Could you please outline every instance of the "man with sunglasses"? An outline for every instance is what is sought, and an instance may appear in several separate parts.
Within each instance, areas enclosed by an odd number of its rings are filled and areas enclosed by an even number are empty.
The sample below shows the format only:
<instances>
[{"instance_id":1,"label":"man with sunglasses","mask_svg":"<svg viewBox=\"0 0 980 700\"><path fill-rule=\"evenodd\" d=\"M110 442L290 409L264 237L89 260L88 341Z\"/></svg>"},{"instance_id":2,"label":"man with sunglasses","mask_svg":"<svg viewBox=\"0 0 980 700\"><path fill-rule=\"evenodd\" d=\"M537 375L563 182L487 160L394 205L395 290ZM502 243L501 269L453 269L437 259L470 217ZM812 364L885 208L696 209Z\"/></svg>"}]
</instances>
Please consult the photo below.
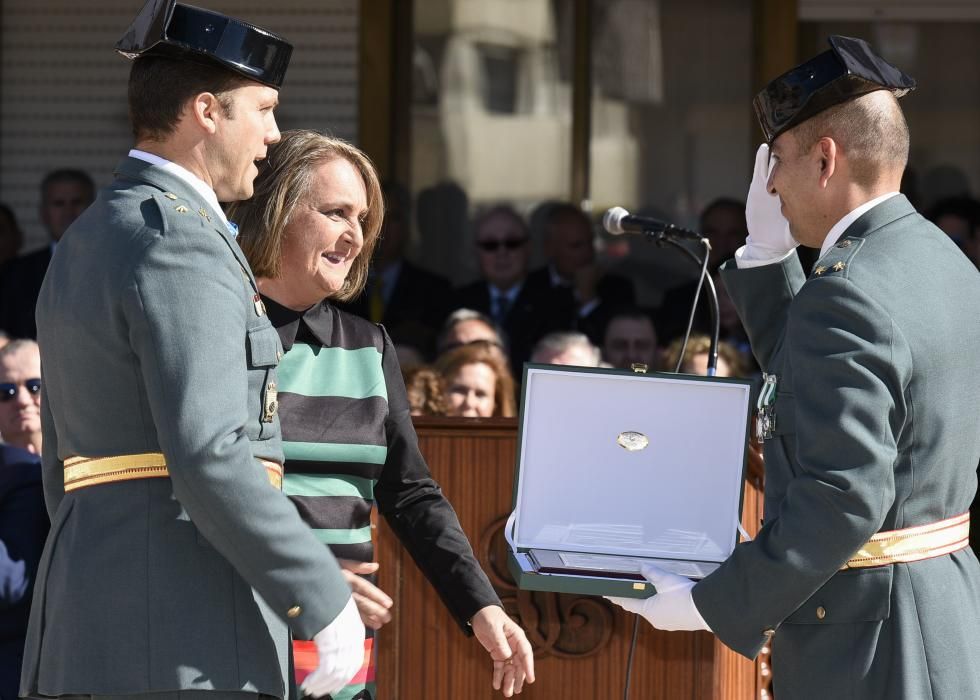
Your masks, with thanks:
<instances>
[{"instance_id":1,"label":"man with sunglasses","mask_svg":"<svg viewBox=\"0 0 980 700\"><path fill-rule=\"evenodd\" d=\"M980 564L968 545L970 505L977 487L976 465L980 459L980 335L980 274L945 234L918 214L899 189L909 152L909 131L898 101L916 82L880 57L862 40L832 35L831 49L769 83L754 103L768 143L759 148L747 202L748 238L721 271L765 376L757 425L766 460L765 519L754 540L740 544L717 570L697 584L652 568L644 572L658 590L647 602L617 601L663 629L709 629L731 648L751 658L772 640L774 692L780 700L839 698L904 700L980 698ZM808 277L802 267L796 249L798 242L822 251Z\"/></svg>"},{"instance_id":2,"label":"man with sunglasses","mask_svg":"<svg viewBox=\"0 0 980 700\"><path fill-rule=\"evenodd\" d=\"M36 455L41 455L42 437L40 410L41 390L40 367L40 356L37 344L29 340L15 340L0 349L0 438L5 443L22 449Z\"/></svg>"},{"instance_id":3,"label":"man with sunglasses","mask_svg":"<svg viewBox=\"0 0 980 700\"><path fill-rule=\"evenodd\" d=\"M467 308L486 314L504 331L509 341L510 363L515 376L521 377L523 363L529 358L535 343L548 332L570 329L574 313L573 299L551 288L547 283L531 283L527 277L531 248L530 232L523 218L510 206L498 205L481 214L474 223L475 242L482 279L458 289L454 295L454 309Z\"/></svg>"}]
</instances>

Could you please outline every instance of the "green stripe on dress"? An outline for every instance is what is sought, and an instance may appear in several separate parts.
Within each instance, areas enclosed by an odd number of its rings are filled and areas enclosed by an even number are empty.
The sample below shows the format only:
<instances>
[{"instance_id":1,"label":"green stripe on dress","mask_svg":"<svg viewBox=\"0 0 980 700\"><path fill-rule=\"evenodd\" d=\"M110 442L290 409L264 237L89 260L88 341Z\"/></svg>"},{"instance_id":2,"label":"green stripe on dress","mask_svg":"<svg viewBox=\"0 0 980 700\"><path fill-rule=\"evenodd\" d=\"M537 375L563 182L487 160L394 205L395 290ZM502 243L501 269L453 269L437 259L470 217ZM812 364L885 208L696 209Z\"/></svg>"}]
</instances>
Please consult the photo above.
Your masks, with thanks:
<instances>
[{"instance_id":1,"label":"green stripe on dress","mask_svg":"<svg viewBox=\"0 0 980 700\"><path fill-rule=\"evenodd\" d=\"M340 475L300 474L287 472L284 476L283 483L283 492L287 495L314 497L359 497L368 501L373 500L374 480L354 476Z\"/></svg>"},{"instance_id":2,"label":"green stripe on dress","mask_svg":"<svg viewBox=\"0 0 980 700\"><path fill-rule=\"evenodd\" d=\"M371 541L371 527L365 527L358 529L312 529L313 533L320 542L329 545L346 545L363 543Z\"/></svg>"},{"instance_id":3,"label":"green stripe on dress","mask_svg":"<svg viewBox=\"0 0 980 700\"><path fill-rule=\"evenodd\" d=\"M282 446L286 460L314 461L319 462L358 462L370 464L384 464L387 456L387 447L382 445L372 445L283 441Z\"/></svg>"},{"instance_id":4,"label":"green stripe on dress","mask_svg":"<svg viewBox=\"0 0 980 700\"><path fill-rule=\"evenodd\" d=\"M296 343L284 356L277 370L280 391L290 391L308 396L335 396L353 398L381 397L387 400L387 391L381 366L380 353L373 347L350 350L341 348L314 348L305 343Z\"/></svg>"}]
</instances>

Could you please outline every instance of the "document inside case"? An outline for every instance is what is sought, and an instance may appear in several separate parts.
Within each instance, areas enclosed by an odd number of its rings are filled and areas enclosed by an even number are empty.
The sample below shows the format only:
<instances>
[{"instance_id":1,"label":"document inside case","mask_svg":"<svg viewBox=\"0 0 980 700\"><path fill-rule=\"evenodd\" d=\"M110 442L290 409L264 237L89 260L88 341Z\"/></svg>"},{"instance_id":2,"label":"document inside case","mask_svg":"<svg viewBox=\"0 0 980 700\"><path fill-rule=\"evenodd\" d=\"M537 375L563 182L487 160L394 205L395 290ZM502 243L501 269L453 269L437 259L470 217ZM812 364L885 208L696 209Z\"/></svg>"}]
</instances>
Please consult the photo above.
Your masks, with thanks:
<instances>
[{"instance_id":1,"label":"document inside case","mask_svg":"<svg viewBox=\"0 0 980 700\"><path fill-rule=\"evenodd\" d=\"M651 564L671 573L695 580L701 579L716 570L720 564L716 562L708 562L672 559L655 559L615 555L593 554L537 549L532 549L529 556L540 573L587 576L645 581L641 571L644 564Z\"/></svg>"}]
</instances>

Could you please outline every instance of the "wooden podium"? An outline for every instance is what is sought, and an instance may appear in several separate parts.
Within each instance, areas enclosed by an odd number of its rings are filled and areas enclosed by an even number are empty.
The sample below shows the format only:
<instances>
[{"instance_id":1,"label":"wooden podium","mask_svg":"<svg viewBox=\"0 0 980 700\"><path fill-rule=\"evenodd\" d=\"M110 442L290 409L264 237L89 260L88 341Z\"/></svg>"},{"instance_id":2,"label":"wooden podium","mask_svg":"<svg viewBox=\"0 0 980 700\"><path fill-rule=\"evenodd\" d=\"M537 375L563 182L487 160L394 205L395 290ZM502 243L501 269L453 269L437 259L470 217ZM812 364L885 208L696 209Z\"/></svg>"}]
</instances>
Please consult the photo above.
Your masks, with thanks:
<instances>
[{"instance_id":1,"label":"wooden podium","mask_svg":"<svg viewBox=\"0 0 980 700\"><path fill-rule=\"evenodd\" d=\"M523 626L535 650L537 683L526 687L520 697L530 700L615 700L622 697L634 616L598 597L517 591L505 565L503 527L511 508L516 442L516 419L474 419L416 418L420 446L434 476L457 511L461 523L508 613ZM431 587L381 518L378 527L379 585L395 600L393 620L379 632L378 692L380 700L477 700L503 697L491 688L490 658L474 638L464 636ZM666 698L716 700L746 700L771 697L767 654L752 662L733 653L707 632L659 632L641 620L629 696L635 700ZM743 508L743 524L752 535L758 528L762 512L762 460L751 450Z\"/></svg>"}]
</instances>

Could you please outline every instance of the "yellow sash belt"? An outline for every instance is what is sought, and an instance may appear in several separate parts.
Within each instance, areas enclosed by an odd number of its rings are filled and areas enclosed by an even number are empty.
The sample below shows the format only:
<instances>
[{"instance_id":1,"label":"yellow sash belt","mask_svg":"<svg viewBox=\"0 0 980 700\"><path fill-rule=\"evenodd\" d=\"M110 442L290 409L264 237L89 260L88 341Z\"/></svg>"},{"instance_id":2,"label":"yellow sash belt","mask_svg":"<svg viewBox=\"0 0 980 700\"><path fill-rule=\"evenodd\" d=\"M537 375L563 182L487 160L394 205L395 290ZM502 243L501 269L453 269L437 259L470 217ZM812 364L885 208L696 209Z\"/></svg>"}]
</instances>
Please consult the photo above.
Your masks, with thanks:
<instances>
[{"instance_id":1,"label":"yellow sash belt","mask_svg":"<svg viewBox=\"0 0 980 700\"><path fill-rule=\"evenodd\" d=\"M842 569L872 567L904 562L913 562L936 557L955 552L968 546L970 518L968 512L960 515L930 524L877 533L849 559Z\"/></svg>"},{"instance_id":2,"label":"yellow sash belt","mask_svg":"<svg viewBox=\"0 0 980 700\"><path fill-rule=\"evenodd\" d=\"M164 455L160 453L145 453L139 454L91 458L75 456L67 458L64 462L64 490L68 492L94 485L147 478L169 478L169 472ZM264 459L259 459L265 468L270 482L277 489L282 489L283 469L280 464Z\"/></svg>"}]
</instances>

